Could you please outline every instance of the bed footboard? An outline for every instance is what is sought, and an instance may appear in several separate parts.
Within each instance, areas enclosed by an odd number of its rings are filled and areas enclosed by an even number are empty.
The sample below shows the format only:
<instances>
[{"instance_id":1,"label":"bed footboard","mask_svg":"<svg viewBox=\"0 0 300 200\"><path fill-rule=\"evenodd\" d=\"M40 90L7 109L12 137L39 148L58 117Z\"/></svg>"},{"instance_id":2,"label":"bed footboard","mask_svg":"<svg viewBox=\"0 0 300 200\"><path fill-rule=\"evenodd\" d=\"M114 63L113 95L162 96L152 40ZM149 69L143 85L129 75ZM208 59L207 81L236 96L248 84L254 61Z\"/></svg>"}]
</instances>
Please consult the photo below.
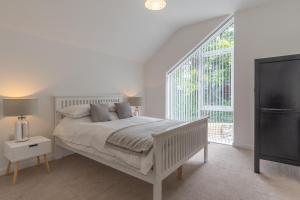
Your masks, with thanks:
<instances>
[{"instance_id":1,"label":"bed footboard","mask_svg":"<svg viewBox=\"0 0 300 200\"><path fill-rule=\"evenodd\" d=\"M207 160L207 156L208 134L207 127L208 129L208 118L204 118L199 120L181 125L173 128L161 133L153 135L154 141L154 169L155 173L154 192L154 200L161 200L162 196L161 191L161 186L162 180L184 164L186 161L202 149L204 148L204 162L208 161Z\"/></svg>"}]
</instances>

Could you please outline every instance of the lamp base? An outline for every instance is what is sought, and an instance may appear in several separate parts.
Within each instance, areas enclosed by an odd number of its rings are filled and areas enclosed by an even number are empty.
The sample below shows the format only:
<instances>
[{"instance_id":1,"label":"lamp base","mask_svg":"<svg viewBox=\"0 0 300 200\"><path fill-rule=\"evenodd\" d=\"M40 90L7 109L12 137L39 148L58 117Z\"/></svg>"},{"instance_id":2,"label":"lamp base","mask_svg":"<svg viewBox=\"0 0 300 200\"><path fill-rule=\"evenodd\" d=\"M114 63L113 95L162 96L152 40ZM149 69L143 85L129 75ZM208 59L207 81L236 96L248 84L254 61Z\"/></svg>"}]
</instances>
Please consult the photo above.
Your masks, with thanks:
<instances>
[{"instance_id":1,"label":"lamp base","mask_svg":"<svg viewBox=\"0 0 300 200\"><path fill-rule=\"evenodd\" d=\"M135 107L134 111L134 115L135 117L139 117L140 113L139 112L139 107Z\"/></svg>"},{"instance_id":2,"label":"lamp base","mask_svg":"<svg viewBox=\"0 0 300 200\"><path fill-rule=\"evenodd\" d=\"M15 130L15 141L18 142L24 142L29 140L29 136L28 123L26 120L26 118L22 116L23 117L19 117L16 123Z\"/></svg>"}]
</instances>

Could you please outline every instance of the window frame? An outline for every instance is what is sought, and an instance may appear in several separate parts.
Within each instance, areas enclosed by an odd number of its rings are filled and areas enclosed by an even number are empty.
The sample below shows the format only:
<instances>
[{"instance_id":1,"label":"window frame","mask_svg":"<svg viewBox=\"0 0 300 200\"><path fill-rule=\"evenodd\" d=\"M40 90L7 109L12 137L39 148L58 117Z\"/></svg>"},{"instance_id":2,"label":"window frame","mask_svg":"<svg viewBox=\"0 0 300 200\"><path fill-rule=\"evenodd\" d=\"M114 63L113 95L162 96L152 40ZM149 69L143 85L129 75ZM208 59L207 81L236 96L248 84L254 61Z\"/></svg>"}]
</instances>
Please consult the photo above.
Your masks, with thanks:
<instances>
[{"instance_id":1,"label":"window frame","mask_svg":"<svg viewBox=\"0 0 300 200\"><path fill-rule=\"evenodd\" d=\"M208 43L215 39L215 36L219 35L225 31L228 28L234 24L234 15L230 15L229 17L225 19L223 23L222 23L213 31L206 37L190 51L172 67L166 72L166 85L165 96L166 94L165 103L166 107L165 108L165 114L166 118L170 118L170 102L171 92L173 91L169 91L169 86L171 81L168 75L175 71L185 62L193 57L195 53L199 53L199 51L203 51L203 46ZM231 53L232 57L231 64L232 64L231 69L231 105L229 106L223 106L227 112L228 111L233 112L234 110L234 56L234 46L232 47L219 50L211 51L203 53L200 57L201 59L206 56L212 56L212 54L219 55L230 53ZM198 98L199 104L198 103L199 107L203 110L209 110L212 106L216 109L221 106L217 106L205 105L204 106L202 98ZM203 90L199 93L203 94ZM199 88L203 88L201 85ZM200 85L200 80L199 83Z\"/></svg>"}]
</instances>

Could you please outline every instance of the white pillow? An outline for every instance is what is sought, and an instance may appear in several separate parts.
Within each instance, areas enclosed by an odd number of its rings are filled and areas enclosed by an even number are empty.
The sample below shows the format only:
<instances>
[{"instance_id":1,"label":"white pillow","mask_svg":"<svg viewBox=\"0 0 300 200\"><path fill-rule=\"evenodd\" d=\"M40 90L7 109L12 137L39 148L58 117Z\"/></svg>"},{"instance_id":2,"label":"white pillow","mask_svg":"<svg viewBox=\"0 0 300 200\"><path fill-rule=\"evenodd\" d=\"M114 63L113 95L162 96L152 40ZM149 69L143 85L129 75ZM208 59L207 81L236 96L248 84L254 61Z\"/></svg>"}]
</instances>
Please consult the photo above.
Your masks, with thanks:
<instances>
[{"instance_id":1,"label":"white pillow","mask_svg":"<svg viewBox=\"0 0 300 200\"><path fill-rule=\"evenodd\" d=\"M60 110L58 110L58 112L67 117L72 118L80 118L85 117L90 115L90 105L88 104L84 104L86 105L80 105L67 107Z\"/></svg>"},{"instance_id":2,"label":"white pillow","mask_svg":"<svg viewBox=\"0 0 300 200\"><path fill-rule=\"evenodd\" d=\"M110 103L108 104L109 108L109 112L116 112L116 108L114 104L115 103Z\"/></svg>"},{"instance_id":3,"label":"white pillow","mask_svg":"<svg viewBox=\"0 0 300 200\"><path fill-rule=\"evenodd\" d=\"M110 119L113 121L114 120L119 120L119 118L116 112L109 112Z\"/></svg>"}]
</instances>

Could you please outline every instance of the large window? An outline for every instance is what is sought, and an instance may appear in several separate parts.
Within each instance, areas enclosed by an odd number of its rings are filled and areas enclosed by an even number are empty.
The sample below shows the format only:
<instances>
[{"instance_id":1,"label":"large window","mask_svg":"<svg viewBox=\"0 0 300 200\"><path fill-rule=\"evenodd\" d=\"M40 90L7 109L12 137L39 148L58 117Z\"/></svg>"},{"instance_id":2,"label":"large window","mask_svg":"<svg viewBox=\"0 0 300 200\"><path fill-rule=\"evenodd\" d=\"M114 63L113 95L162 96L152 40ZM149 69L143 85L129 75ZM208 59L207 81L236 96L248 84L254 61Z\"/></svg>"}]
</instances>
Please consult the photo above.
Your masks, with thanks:
<instances>
[{"instance_id":1,"label":"large window","mask_svg":"<svg viewBox=\"0 0 300 200\"><path fill-rule=\"evenodd\" d=\"M177 65L168 72L167 77L167 115L170 119L190 121L195 120L204 116L209 116L209 140L213 142L232 144L233 140L233 70L234 48L234 20L232 18L190 54L186 57Z\"/></svg>"}]
</instances>

